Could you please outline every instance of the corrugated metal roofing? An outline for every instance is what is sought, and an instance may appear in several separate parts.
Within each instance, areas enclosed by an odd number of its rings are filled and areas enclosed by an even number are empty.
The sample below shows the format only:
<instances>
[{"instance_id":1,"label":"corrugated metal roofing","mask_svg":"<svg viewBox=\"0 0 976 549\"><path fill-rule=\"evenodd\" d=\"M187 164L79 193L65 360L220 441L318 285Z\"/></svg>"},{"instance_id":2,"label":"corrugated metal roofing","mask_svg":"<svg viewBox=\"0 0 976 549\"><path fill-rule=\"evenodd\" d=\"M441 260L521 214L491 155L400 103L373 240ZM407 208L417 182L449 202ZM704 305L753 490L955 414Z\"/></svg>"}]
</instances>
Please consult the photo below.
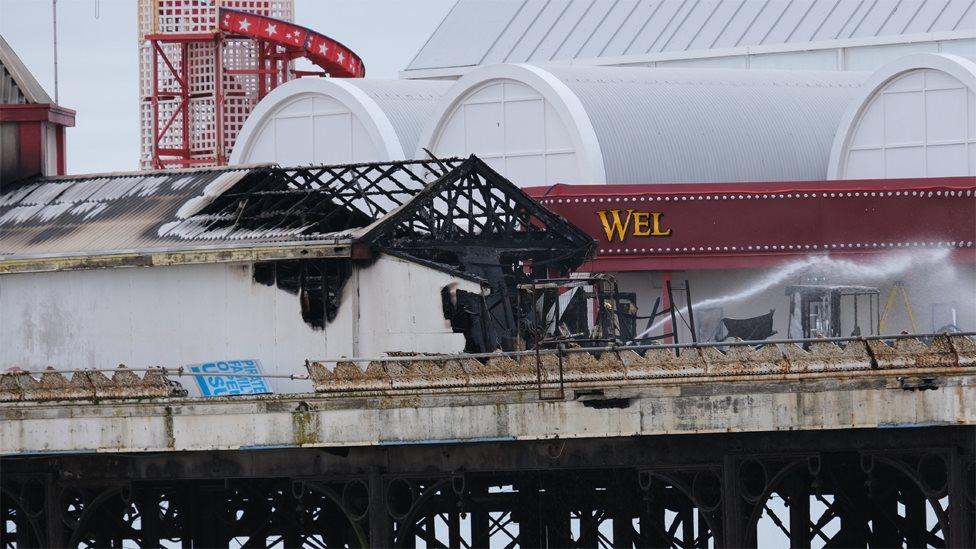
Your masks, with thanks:
<instances>
[{"instance_id":1,"label":"corrugated metal roofing","mask_svg":"<svg viewBox=\"0 0 976 549\"><path fill-rule=\"evenodd\" d=\"M710 49L916 34L969 29L976 29L976 0L520 0L459 0L405 70L472 66L496 63L536 62L705 50Z\"/></svg>"},{"instance_id":2,"label":"corrugated metal roofing","mask_svg":"<svg viewBox=\"0 0 976 549\"><path fill-rule=\"evenodd\" d=\"M614 68L558 65L544 67L577 95L594 128L603 157L608 183L810 180L825 179L834 134L847 105L868 74L852 72L776 71L713 69Z\"/></svg>"},{"instance_id":3,"label":"corrugated metal roofing","mask_svg":"<svg viewBox=\"0 0 976 549\"><path fill-rule=\"evenodd\" d=\"M177 212L189 199L220 189L226 189L252 172L250 168L215 169L160 172L139 172L72 177L41 178L15 186L0 195L0 260L6 257L68 255L74 253L98 254L139 249L164 249L181 240L158 235L162 224L175 218Z\"/></svg>"},{"instance_id":4,"label":"corrugated metal roofing","mask_svg":"<svg viewBox=\"0 0 976 549\"><path fill-rule=\"evenodd\" d=\"M54 102L5 40L0 35L0 104L17 104L30 103L49 104Z\"/></svg>"},{"instance_id":5,"label":"corrugated metal roofing","mask_svg":"<svg viewBox=\"0 0 976 549\"><path fill-rule=\"evenodd\" d=\"M416 148L420 133L428 119L434 115L437 105L437 101L451 86L450 82L427 80L389 80L347 79L343 81L362 89L386 113L406 154L412 153Z\"/></svg>"},{"instance_id":6,"label":"corrugated metal roofing","mask_svg":"<svg viewBox=\"0 0 976 549\"><path fill-rule=\"evenodd\" d=\"M501 238L526 240L515 254L580 263L593 245L590 238L564 220L547 211L479 159L472 157L289 168L258 166L172 172L106 174L86 177L37 178L20 184L0 196L0 273L92 268L102 266L139 266L325 257L349 257L355 242L401 253L422 261L441 261L440 256L428 252L440 242L470 242L475 238L494 245Z\"/></svg>"},{"instance_id":7,"label":"corrugated metal roofing","mask_svg":"<svg viewBox=\"0 0 976 549\"><path fill-rule=\"evenodd\" d=\"M458 158L418 161L283 168L271 165L255 165L213 169L122 173L68 177L42 177L17 184L0 194L0 268L5 260L29 260L60 257L84 257L111 254L143 254L156 252L231 249L255 245L272 246L279 244L347 244L418 195L439 175L456 168L461 162Z\"/></svg>"}]
</instances>

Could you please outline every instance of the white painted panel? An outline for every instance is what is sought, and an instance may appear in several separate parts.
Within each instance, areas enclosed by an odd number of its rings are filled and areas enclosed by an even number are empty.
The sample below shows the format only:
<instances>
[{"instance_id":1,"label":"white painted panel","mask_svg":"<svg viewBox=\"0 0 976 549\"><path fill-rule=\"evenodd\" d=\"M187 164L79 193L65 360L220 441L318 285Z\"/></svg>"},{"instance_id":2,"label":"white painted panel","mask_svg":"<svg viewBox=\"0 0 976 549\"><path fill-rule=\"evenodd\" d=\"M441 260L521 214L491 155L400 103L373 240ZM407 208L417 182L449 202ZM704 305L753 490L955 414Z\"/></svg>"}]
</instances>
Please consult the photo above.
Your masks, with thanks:
<instances>
[{"instance_id":1,"label":"white painted panel","mask_svg":"<svg viewBox=\"0 0 976 549\"><path fill-rule=\"evenodd\" d=\"M515 81L499 81L480 88L459 100L457 109L443 122L435 139L435 154L465 156L476 153L492 167L520 186L539 185L555 181L554 177L563 182L577 182L581 180L572 138L558 113L535 89ZM551 164L548 160L549 155L559 155Z\"/></svg>"},{"instance_id":2,"label":"white painted panel","mask_svg":"<svg viewBox=\"0 0 976 549\"><path fill-rule=\"evenodd\" d=\"M314 157L308 160L318 163L339 163L351 161L353 154L350 130L350 120L351 114L345 113L316 116L314 120L314 140L315 146Z\"/></svg>"},{"instance_id":3,"label":"white painted panel","mask_svg":"<svg viewBox=\"0 0 976 549\"><path fill-rule=\"evenodd\" d=\"M926 81L924 71L914 71L892 81L885 87L884 92L889 93L907 91L920 91L924 89Z\"/></svg>"},{"instance_id":4,"label":"white painted panel","mask_svg":"<svg viewBox=\"0 0 976 549\"><path fill-rule=\"evenodd\" d=\"M887 9L883 9L883 5L880 5L876 2L870 2L871 8L861 20L859 20L856 27L850 36L854 38L859 38L876 36L884 23L892 13Z\"/></svg>"},{"instance_id":5,"label":"white painted panel","mask_svg":"<svg viewBox=\"0 0 976 549\"><path fill-rule=\"evenodd\" d=\"M884 112L879 102L866 110L858 124L857 132L854 137L852 144L856 147L873 146L883 146L885 139L885 123Z\"/></svg>"},{"instance_id":6,"label":"white painted panel","mask_svg":"<svg viewBox=\"0 0 976 549\"><path fill-rule=\"evenodd\" d=\"M503 100L510 101L526 99L534 99L541 98L541 95L535 90L530 87L518 82L514 82L508 81L503 84L504 93Z\"/></svg>"},{"instance_id":7,"label":"white painted panel","mask_svg":"<svg viewBox=\"0 0 976 549\"><path fill-rule=\"evenodd\" d=\"M676 26L668 40L659 46L663 50L686 50L700 33L704 34L703 30L719 3L715 0L706 0L692 3L692 7L689 12L683 15L679 26Z\"/></svg>"},{"instance_id":8,"label":"white painted panel","mask_svg":"<svg viewBox=\"0 0 976 549\"><path fill-rule=\"evenodd\" d=\"M952 23L959 28L976 28L976 11L973 11L972 0L949 0L947 7L940 13L934 24L936 26L945 25L947 22Z\"/></svg>"},{"instance_id":9,"label":"white painted panel","mask_svg":"<svg viewBox=\"0 0 976 549\"><path fill-rule=\"evenodd\" d=\"M925 88L929 90L948 89L955 89L964 88L964 86L959 80L948 74L938 71L928 70L924 72Z\"/></svg>"},{"instance_id":10,"label":"white painted panel","mask_svg":"<svg viewBox=\"0 0 976 549\"><path fill-rule=\"evenodd\" d=\"M552 154L548 155L546 161L547 183L551 184L562 183L578 183L578 169L576 157L575 153L564 153L562 154Z\"/></svg>"},{"instance_id":11,"label":"white painted panel","mask_svg":"<svg viewBox=\"0 0 976 549\"><path fill-rule=\"evenodd\" d=\"M264 162L275 162L276 148L275 125L271 123L264 126L251 141L250 153L248 156L247 162L259 163Z\"/></svg>"},{"instance_id":12,"label":"white painted panel","mask_svg":"<svg viewBox=\"0 0 976 549\"><path fill-rule=\"evenodd\" d=\"M789 41L791 33L795 30L803 31L802 26L798 28L807 13L812 7L814 0L794 0L787 3L786 8L775 24L764 38L762 43L783 43ZM812 29L808 32L812 33Z\"/></svg>"},{"instance_id":13,"label":"white painted panel","mask_svg":"<svg viewBox=\"0 0 976 549\"><path fill-rule=\"evenodd\" d=\"M487 85L476 90L467 96L464 100L465 104L470 104L482 102L496 102L504 100L504 85L500 83L493 84Z\"/></svg>"},{"instance_id":14,"label":"white painted panel","mask_svg":"<svg viewBox=\"0 0 976 549\"><path fill-rule=\"evenodd\" d=\"M939 49L937 43L933 42L920 42L922 43L903 44L849 48L846 53L846 70L857 71L872 71L895 59L915 53L937 53Z\"/></svg>"},{"instance_id":15,"label":"white painted panel","mask_svg":"<svg viewBox=\"0 0 976 549\"><path fill-rule=\"evenodd\" d=\"M505 110L505 145L507 150L516 151L544 151L546 146L545 102L541 99L507 102L504 106Z\"/></svg>"},{"instance_id":16,"label":"white painted panel","mask_svg":"<svg viewBox=\"0 0 976 549\"><path fill-rule=\"evenodd\" d=\"M91 367L112 368L121 363L133 367L162 366L171 367L227 359L258 359L267 373L302 374L305 359L405 350L424 352L457 352L464 347L463 335L453 333L441 310L440 289L453 281L468 291L478 291L477 285L406 261L381 257L374 263L360 269L347 281L336 319L321 329L313 329L303 321L298 296L273 287L255 283L248 264L206 265L3 275L0 279L0 328L0 370L15 364L29 370L53 365L60 369ZM305 381L277 380L273 384L278 391L310 391ZM354 349L354 318L358 316L360 349ZM194 391L193 379L181 378L184 386ZM356 293L362 298L357 311Z\"/></svg>"},{"instance_id":17,"label":"white painted panel","mask_svg":"<svg viewBox=\"0 0 976 549\"><path fill-rule=\"evenodd\" d=\"M500 154L505 152L503 121L503 105L500 103L468 104L464 107L466 144L469 150L483 154Z\"/></svg>"},{"instance_id":18,"label":"white painted panel","mask_svg":"<svg viewBox=\"0 0 976 549\"><path fill-rule=\"evenodd\" d=\"M846 179L881 178L885 177L884 164L884 151L880 149L869 149L867 150L853 150L849 152L846 174Z\"/></svg>"},{"instance_id":19,"label":"white painted panel","mask_svg":"<svg viewBox=\"0 0 976 549\"><path fill-rule=\"evenodd\" d=\"M941 12L945 10L950 0L943 0L939 1L929 1L924 4L914 18L904 29L905 34L916 34L930 31L933 24Z\"/></svg>"},{"instance_id":20,"label":"white painted panel","mask_svg":"<svg viewBox=\"0 0 976 549\"><path fill-rule=\"evenodd\" d=\"M969 145L976 140L976 98L960 81L945 73L928 69L913 71L890 83L877 94L863 110L861 117L856 123L851 143L852 150L847 153L847 178L872 177L955 176L976 174L976 162L967 157ZM883 138L879 138L879 129L884 126Z\"/></svg>"},{"instance_id":21,"label":"white painted panel","mask_svg":"<svg viewBox=\"0 0 976 549\"><path fill-rule=\"evenodd\" d=\"M352 161L357 163L374 161L378 158L380 153L365 127L358 118L353 118L351 122L352 157Z\"/></svg>"},{"instance_id":22,"label":"white painted panel","mask_svg":"<svg viewBox=\"0 0 976 549\"><path fill-rule=\"evenodd\" d=\"M343 103L332 97L321 95L314 95L313 100L314 109L312 112L319 115L326 114L341 114L351 112Z\"/></svg>"},{"instance_id":23,"label":"white painted panel","mask_svg":"<svg viewBox=\"0 0 976 549\"><path fill-rule=\"evenodd\" d=\"M797 70L838 70L838 57L837 50L831 49L819 50L762 54L752 55L749 59L749 68L754 69Z\"/></svg>"},{"instance_id":24,"label":"white painted panel","mask_svg":"<svg viewBox=\"0 0 976 549\"><path fill-rule=\"evenodd\" d=\"M943 89L927 91L925 95L926 111L926 137L929 142L950 141L965 141L967 137L967 90L963 88Z\"/></svg>"},{"instance_id":25,"label":"white painted panel","mask_svg":"<svg viewBox=\"0 0 976 549\"><path fill-rule=\"evenodd\" d=\"M976 93L969 91L968 96L968 112L967 116L968 120L968 138L972 141L976 141Z\"/></svg>"},{"instance_id":26,"label":"white painted panel","mask_svg":"<svg viewBox=\"0 0 976 549\"><path fill-rule=\"evenodd\" d=\"M506 161L506 175L509 179L520 187L535 186L543 185L548 183L546 176L546 160L544 155L538 154L539 155L516 156L508 157Z\"/></svg>"},{"instance_id":27,"label":"white painted panel","mask_svg":"<svg viewBox=\"0 0 976 549\"><path fill-rule=\"evenodd\" d=\"M571 150L573 146L571 138L559 115L552 106L547 101L545 104L545 124L546 146L548 151Z\"/></svg>"},{"instance_id":28,"label":"white painted panel","mask_svg":"<svg viewBox=\"0 0 976 549\"><path fill-rule=\"evenodd\" d=\"M742 9L742 0L737 1L723 1L707 8L712 12L706 22L698 29L698 33L688 43L686 47L690 50L706 50L712 48L712 44L717 38L721 32L729 26L730 21L736 13Z\"/></svg>"},{"instance_id":29,"label":"white painted panel","mask_svg":"<svg viewBox=\"0 0 976 549\"><path fill-rule=\"evenodd\" d=\"M463 107L454 112L447 120L442 129L434 150L439 154L445 156L463 156L466 150L465 121L464 121Z\"/></svg>"},{"instance_id":30,"label":"white painted panel","mask_svg":"<svg viewBox=\"0 0 976 549\"><path fill-rule=\"evenodd\" d=\"M954 144L952 145L928 145L926 148L927 164L927 171L926 176L931 177L966 175L968 163L967 156L967 144Z\"/></svg>"},{"instance_id":31,"label":"white painted panel","mask_svg":"<svg viewBox=\"0 0 976 549\"><path fill-rule=\"evenodd\" d=\"M940 42L940 52L945 53L958 55L976 60L976 39L960 39L958 40L948 40Z\"/></svg>"},{"instance_id":32,"label":"white painted panel","mask_svg":"<svg viewBox=\"0 0 976 549\"><path fill-rule=\"evenodd\" d=\"M829 0L816 0L799 22L796 27L792 29L789 35L789 42L807 42L813 40L815 35L823 28L827 17L840 9L836 2Z\"/></svg>"},{"instance_id":33,"label":"white painted panel","mask_svg":"<svg viewBox=\"0 0 976 549\"><path fill-rule=\"evenodd\" d=\"M280 165L290 166L308 163L313 156L313 149L311 141L308 137L312 135L312 126L311 119L307 117L300 118L279 118L275 120L276 148L276 160Z\"/></svg>"},{"instance_id":34,"label":"white painted panel","mask_svg":"<svg viewBox=\"0 0 976 549\"><path fill-rule=\"evenodd\" d=\"M43 154L43 174L50 176L57 175L58 152L56 128L54 124L48 123L42 123L44 141Z\"/></svg>"},{"instance_id":35,"label":"white painted panel","mask_svg":"<svg viewBox=\"0 0 976 549\"><path fill-rule=\"evenodd\" d=\"M748 58L745 56L731 56L729 57L719 57L701 58L681 59L656 62L656 66L674 68L682 67L693 68L723 68L748 69Z\"/></svg>"},{"instance_id":36,"label":"white painted panel","mask_svg":"<svg viewBox=\"0 0 976 549\"><path fill-rule=\"evenodd\" d=\"M562 58L574 56L583 41L590 36L593 26L610 7L611 2L593 3L589 0L570 0L559 18L543 39L528 58L529 62L543 62L556 58L558 52ZM566 47L570 53L564 53Z\"/></svg>"},{"instance_id":37,"label":"white painted panel","mask_svg":"<svg viewBox=\"0 0 976 549\"><path fill-rule=\"evenodd\" d=\"M663 34L667 24L678 15L684 3L674 2L661 2L655 6L654 10L641 28L638 34L627 48L624 53L633 55L647 53L649 52L657 39Z\"/></svg>"},{"instance_id":38,"label":"white painted panel","mask_svg":"<svg viewBox=\"0 0 976 549\"><path fill-rule=\"evenodd\" d=\"M484 10L474 3L459 2L452 8L450 17L445 18L437 32L424 47L422 51L425 65L433 67L443 67L470 64L469 57L480 59L486 55L499 35L511 21L521 7L521 2L500 2L492 2L492 9Z\"/></svg>"},{"instance_id":39,"label":"white painted panel","mask_svg":"<svg viewBox=\"0 0 976 549\"><path fill-rule=\"evenodd\" d=\"M460 352L464 346L464 335L453 333L449 322L444 318L441 302L441 289L448 285L470 292L477 292L481 289L474 283L456 279L445 273L389 256L381 256L368 268L359 270L359 295L360 303L359 334L360 348L356 354L363 356L373 356L395 351L430 352Z\"/></svg>"},{"instance_id":40,"label":"white painted panel","mask_svg":"<svg viewBox=\"0 0 976 549\"><path fill-rule=\"evenodd\" d=\"M604 54L615 39L629 22L631 17L640 7L641 2L637 0L620 0L612 3L606 3L612 7L593 32L587 37L585 32L577 31L560 51L560 58L564 52L568 55L574 52L578 52L577 57L582 58L596 57ZM633 31L627 35L633 38ZM584 37L585 41L576 37ZM585 22L589 23L589 17Z\"/></svg>"},{"instance_id":41,"label":"white painted panel","mask_svg":"<svg viewBox=\"0 0 976 549\"><path fill-rule=\"evenodd\" d=\"M858 2L842 2L836 3L830 2L835 6L833 10L810 40L832 40L840 37L845 27L851 21L851 15L860 7Z\"/></svg>"},{"instance_id":42,"label":"white painted panel","mask_svg":"<svg viewBox=\"0 0 976 549\"><path fill-rule=\"evenodd\" d=\"M762 8L756 16L753 22L735 45L742 44L761 44L763 38L766 34L775 24L780 18L789 5L789 2L780 2L773 1L762 3Z\"/></svg>"},{"instance_id":43,"label":"white painted panel","mask_svg":"<svg viewBox=\"0 0 976 549\"><path fill-rule=\"evenodd\" d=\"M276 113L276 117L307 116L313 111L313 99L307 96L284 104Z\"/></svg>"},{"instance_id":44,"label":"white painted panel","mask_svg":"<svg viewBox=\"0 0 976 549\"><path fill-rule=\"evenodd\" d=\"M494 44L483 57L481 64L492 64L505 62L508 55L534 22L536 18L548 2L544 0L524 0L522 2L510 4L521 4L517 13L510 21L503 32L497 38Z\"/></svg>"},{"instance_id":45,"label":"white painted panel","mask_svg":"<svg viewBox=\"0 0 976 549\"><path fill-rule=\"evenodd\" d=\"M550 29L557 23L559 18L567 6L567 2L547 2L541 12L528 30L521 38L509 54L509 59L525 60L529 59L548 34ZM502 2L498 4L507 4L518 5L518 2ZM477 24L472 26L481 26Z\"/></svg>"},{"instance_id":46,"label":"white painted panel","mask_svg":"<svg viewBox=\"0 0 976 549\"><path fill-rule=\"evenodd\" d=\"M921 177L925 175L924 149L920 146L915 147L902 147L885 149L885 177L892 178Z\"/></svg>"},{"instance_id":47,"label":"white painted panel","mask_svg":"<svg viewBox=\"0 0 976 549\"><path fill-rule=\"evenodd\" d=\"M716 48L725 48L738 46L743 35L752 24L740 24L728 24L719 35L711 47ZM739 9L737 17L733 21L752 22L766 6L764 2L751 2L747 0L743 0L741 8Z\"/></svg>"},{"instance_id":48,"label":"white painted panel","mask_svg":"<svg viewBox=\"0 0 976 549\"><path fill-rule=\"evenodd\" d=\"M908 144L921 143L924 139L924 126L922 105L923 95L920 91L899 93L885 94L884 103L886 134L886 140L888 144Z\"/></svg>"},{"instance_id":49,"label":"white painted panel","mask_svg":"<svg viewBox=\"0 0 976 549\"><path fill-rule=\"evenodd\" d=\"M506 158L498 156L493 157L482 157L481 159L490 167L494 170L502 174L507 176L506 163ZM518 184L518 181L513 180L513 183Z\"/></svg>"}]
</instances>

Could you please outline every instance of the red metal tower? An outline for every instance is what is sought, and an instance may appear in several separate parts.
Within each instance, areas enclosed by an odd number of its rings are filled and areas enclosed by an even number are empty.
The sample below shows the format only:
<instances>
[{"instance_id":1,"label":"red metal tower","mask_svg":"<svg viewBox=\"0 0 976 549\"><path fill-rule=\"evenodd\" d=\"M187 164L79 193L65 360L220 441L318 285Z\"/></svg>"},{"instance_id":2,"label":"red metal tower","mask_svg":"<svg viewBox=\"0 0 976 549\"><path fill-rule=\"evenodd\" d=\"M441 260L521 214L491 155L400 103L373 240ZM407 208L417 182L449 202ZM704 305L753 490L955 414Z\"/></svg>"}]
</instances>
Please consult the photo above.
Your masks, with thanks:
<instances>
[{"instance_id":1,"label":"red metal tower","mask_svg":"<svg viewBox=\"0 0 976 549\"><path fill-rule=\"evenodd\" d=\"M323 35L292 23L294 0L139 0L140 63L141 71L140 83L142 138L141 165L145 168L208 166L225 164L241 127L258 101L277 86L299 76L315 74L343 77L361 77L366 73L361 59L345 46ZM323 71L303 72L294 70L294 59L305 56Z\"/></svg>"}]
</instances>

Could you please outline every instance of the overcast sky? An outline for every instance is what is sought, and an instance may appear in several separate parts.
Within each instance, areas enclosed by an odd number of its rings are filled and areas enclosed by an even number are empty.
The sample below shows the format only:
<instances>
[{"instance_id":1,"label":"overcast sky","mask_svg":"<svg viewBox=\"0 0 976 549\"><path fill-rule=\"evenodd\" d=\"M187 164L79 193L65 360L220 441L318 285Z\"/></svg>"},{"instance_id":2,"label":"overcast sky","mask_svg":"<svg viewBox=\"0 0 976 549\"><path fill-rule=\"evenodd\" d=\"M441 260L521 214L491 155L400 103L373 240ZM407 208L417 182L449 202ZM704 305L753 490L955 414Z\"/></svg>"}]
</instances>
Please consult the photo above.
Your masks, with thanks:
<instances>
[{"instance_id":1,"label":"overcast sky","mask_svg":"<svg viewBox=\"0 0 976 549\"><path fill-rule=\"evenodd\" d=\"M137 169L139 152L138 75L136 0L58 0L59 104L77 111L76 127L68 130L67 166L70 174ZM396 78L399 71L406 66L453 4L453 0L296 0L296 22L335 38L357 52L364 60L370 78ZM51 0L0 0L0 32L53 98L54 94Z\"/></svg>"}]
</instances>

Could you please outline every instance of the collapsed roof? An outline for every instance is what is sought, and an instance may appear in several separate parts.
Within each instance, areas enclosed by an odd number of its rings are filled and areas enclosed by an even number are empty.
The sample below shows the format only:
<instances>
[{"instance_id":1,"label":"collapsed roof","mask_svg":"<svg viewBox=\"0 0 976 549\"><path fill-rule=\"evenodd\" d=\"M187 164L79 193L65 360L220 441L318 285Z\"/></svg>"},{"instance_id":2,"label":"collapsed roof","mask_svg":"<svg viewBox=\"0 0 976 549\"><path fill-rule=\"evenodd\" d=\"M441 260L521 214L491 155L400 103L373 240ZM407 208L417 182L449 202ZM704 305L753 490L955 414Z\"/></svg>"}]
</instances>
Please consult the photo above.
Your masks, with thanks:
<instances>
[{"instance_id":1,"label":"collapsed roof","mask_svg":"<svg viewBox=\"0 0 976 549\"><path fill-rule=\"evenodd\" d=\"M560 217L542 207L474 156L467 158L286 168L270 165L242 166L220 169L128 173L29 179L0 192L0 273L45 270L320 257L368 257L375 251L384 251L457 269L463 255L496 255L490 263L528 261L571 268L582 262L592 250L593 239Z\"/></svg>"}]
</instances>

